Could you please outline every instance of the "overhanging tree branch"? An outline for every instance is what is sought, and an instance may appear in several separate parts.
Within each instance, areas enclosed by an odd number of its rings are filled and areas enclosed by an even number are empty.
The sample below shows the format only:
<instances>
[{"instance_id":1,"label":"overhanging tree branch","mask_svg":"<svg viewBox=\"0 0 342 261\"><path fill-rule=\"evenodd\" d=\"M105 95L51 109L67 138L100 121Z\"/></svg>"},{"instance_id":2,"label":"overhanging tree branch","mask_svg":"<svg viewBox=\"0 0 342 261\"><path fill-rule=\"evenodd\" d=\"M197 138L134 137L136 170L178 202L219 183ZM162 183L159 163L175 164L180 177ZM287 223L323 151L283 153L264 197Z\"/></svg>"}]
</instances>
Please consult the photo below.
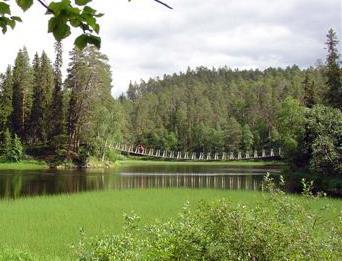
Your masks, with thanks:
<instances>
[{"instance_id":1,"label":"overhanging tree branch","mask_svg":"<svg viewBox=\"0 0 342 261\"><path fill-rule=\"evenodd\" d=\"M159 0L153 0L156 2L160 4L165 6L166 7L170 9L174 9L167 4Z\"/></svg>"}]
</instances>

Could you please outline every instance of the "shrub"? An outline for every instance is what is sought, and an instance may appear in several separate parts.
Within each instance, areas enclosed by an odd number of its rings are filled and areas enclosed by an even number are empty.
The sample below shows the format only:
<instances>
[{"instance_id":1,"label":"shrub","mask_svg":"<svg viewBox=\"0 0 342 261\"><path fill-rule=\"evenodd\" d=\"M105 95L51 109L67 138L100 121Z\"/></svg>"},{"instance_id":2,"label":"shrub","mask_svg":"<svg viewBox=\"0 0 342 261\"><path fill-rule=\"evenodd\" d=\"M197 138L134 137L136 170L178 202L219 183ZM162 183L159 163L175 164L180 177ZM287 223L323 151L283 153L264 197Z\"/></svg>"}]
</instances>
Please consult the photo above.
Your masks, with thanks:
<instances>
[{"instance_id":1,"label":"shrub","mask_svg":"<svg viewBox=\"0 0 342 261\"><path fill-rule=\"evenodd\" d=\"M264 198L254 206L234 205L226 200L209 203L202 201L192 207L187 203L177 218L164 223L158 223L140 228L139 219L136 215L125 216L126 223L122 233L115 235L110 235L93 238L88 238L84 235L77 246L76 251L79 260L278 260L341 260L342 246L342 218L338 224L324 224L329 229L324 234L321 230L317 230L317 221L322 222L322 218L316 213L307 208L305 202L312 200L306 186L306 193L309 197L302 197L299 203L297 198L289 197L274 186L272 178L268 177L263 188L272 191L264 194Z\"/></svg>"},{"instance_id":2,"label":"shrub","mask_svg":"<svg viewBox=\"0 0 342 261\"><path fill-rule=\"evenodd\" d=\"M17 162L21 160L23 158L24 154L24 149L20 139L16 134L13 139L10 134L10 133L7 129L4 135L4 139L2 153L3 156L6 161L12 161Z\"/></svg>"}]
</instances>

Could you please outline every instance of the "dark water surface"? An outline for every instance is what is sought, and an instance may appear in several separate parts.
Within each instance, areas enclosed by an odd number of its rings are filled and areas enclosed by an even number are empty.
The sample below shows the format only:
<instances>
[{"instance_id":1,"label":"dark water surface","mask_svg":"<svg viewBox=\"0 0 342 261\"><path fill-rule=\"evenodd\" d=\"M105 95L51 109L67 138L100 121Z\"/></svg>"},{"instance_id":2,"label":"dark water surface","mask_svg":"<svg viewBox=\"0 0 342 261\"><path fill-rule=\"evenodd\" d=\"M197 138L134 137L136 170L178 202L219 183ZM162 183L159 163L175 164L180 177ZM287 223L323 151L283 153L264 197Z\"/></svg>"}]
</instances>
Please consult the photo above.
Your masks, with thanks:
<instances>
[{"instance_id":1,"label":"dark water surface","mask_svg":"<svg viewBox=\"0 0 342 261\"><path fill-rule=\"evenodd\" d=\"M255 190L260 189L261 182L264 175L269 171L272 175L280 171L275 167L247 167L216 165L155 165L151 166L141 165L135 165L133 166L123 166L114 170L84 170L54 171L50 170L40 171L0 171L0 198L17 198L26 196L58 194L65 193L75 193L85 191L138 188L170 188L175 187L198 188L205 188Z\"/></svg>"}]
</instances>

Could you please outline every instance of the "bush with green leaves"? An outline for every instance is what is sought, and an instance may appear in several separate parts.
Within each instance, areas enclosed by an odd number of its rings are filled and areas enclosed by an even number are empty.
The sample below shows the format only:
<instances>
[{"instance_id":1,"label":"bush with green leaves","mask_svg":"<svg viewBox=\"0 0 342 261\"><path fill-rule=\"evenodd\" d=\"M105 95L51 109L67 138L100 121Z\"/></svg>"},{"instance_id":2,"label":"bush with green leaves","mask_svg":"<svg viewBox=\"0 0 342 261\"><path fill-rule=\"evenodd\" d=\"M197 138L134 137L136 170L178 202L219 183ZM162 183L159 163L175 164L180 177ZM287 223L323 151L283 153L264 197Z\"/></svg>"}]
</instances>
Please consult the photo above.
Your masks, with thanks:
<instances>
[{"instance_id":1,"label":"bush with green leaves","mask_svg":"<svg viewBox=\"0 0 342 261\"><path fill-rule=\"evenodd\" d=\"M24 154L24 148L19 137L15 134L13 139L10 134L10 133L7 129L4 134L4 139L2 149L2 156L4 160L9 161L17 162L21 160L23 158Z\"/></svg>"},{"instance_id":2,"label":"bush with green leaves","mask_svg":"<svg viewBox=\"0 0 342 261\"><path fill-rule=\"evenodd\" d=\"M288 196L276 187L272 179L268 177L263 187L270 192L263 194L264 198L252 207L242 204L236 205L229 201L223 200L210 203L203 201L192 207L187 203L177 218L164 223L162 222L143 227L139 227L139 217L133 214L124 216L126 223L123 230L120 234L88 238L83 232L81 241L75 247L78 260L277 260L341 260L342 248L342 219L336 224L325 223L326 232L317 228L318 221L325 222L319 214L310 210L305 203L313 199L307 191L310 184L306 186L307 197L302 197L300 202L296 198Z\"/></svg>"}]
</instances>

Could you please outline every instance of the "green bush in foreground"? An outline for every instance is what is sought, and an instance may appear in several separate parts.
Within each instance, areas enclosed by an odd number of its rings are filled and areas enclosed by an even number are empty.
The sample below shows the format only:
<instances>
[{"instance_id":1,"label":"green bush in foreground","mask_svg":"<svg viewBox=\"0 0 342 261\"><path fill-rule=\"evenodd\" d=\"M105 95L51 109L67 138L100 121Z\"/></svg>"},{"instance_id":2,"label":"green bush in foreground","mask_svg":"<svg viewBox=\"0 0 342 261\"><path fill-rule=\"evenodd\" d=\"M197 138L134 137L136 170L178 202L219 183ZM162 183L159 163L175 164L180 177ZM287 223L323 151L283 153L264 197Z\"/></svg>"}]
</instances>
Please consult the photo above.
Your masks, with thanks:
<instances>
[{"instance_id":1,"label":"green bush in foreground","mask_svg":"<svg viewBox=\"0 0 342 261\"><path fill-rule=\"evenodd\" d=\"M158 223L154 225L142 227L138 225L139 217L132 215L125 215L126 224L121 234L92 238L88 238L83 234L79 244L75 246L78 260L278 260L341 260L342 246L342 218L338 224L329 224L320 217L318 213L309 210L305 203L313 199L308 190L300 203L278 190L273 184L269 177L264 186L271 193L265 193L265 198L253 207L249 207L242 205L234 205L226 200L209 203L203 201L192 207L186 204L179 216L165 223ZM322 221L327 223L323 225L326 231L317 228L318 224L322 225Z\"/></svg>"}]
</instances>

